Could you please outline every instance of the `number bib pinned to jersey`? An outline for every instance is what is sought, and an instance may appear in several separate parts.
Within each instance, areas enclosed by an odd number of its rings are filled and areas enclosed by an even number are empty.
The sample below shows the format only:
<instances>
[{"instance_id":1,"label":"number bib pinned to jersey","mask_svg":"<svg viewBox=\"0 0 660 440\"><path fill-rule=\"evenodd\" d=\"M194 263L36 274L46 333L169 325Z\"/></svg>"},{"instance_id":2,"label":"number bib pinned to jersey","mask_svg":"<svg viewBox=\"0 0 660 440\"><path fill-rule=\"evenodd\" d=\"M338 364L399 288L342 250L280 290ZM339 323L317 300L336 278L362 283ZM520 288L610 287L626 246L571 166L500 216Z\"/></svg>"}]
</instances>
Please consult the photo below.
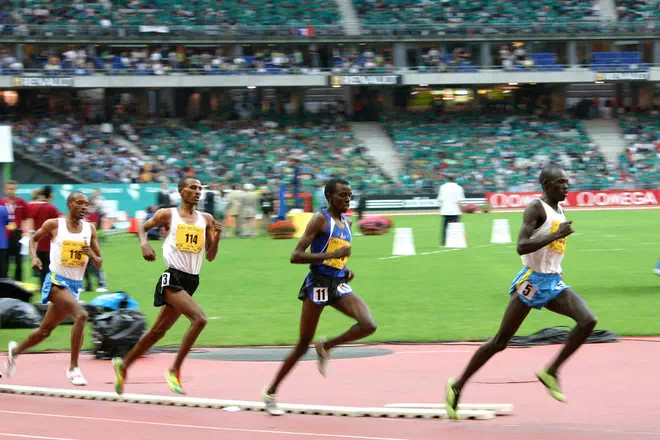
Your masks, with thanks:
<instances>
[{"instance_id":1,"label":"number bib pinned to jersey","mask_svg":"<svg viewBox=\"0 0 660 440\"><path fill-rule=\"evenodd\" d=\"M338 238L332 237L329 241L326 252L334 252L338 250L343 247L350 246L350 243L344 240ZM335 268L340 270L344 269L348 261L349 257L345 257L341 258L335 258L324 260L323 263L324 265Z\"/></svg>"},{"instance_id":2,"label":"number bib pinned to jersey","mask_svg":"<svg viewBox=\"0 0 660 440\"><path fill-rule=\"evenodd\" d=\"M551 251L561 254L565 254L566 244L566 237L555 240L546 246ZM554 233L554 232L558 231L561 222L553 219L550 229L550 233Z\"/></svg>"},{"instance_id":3,"label":"number bib pinned to jersey","mask_svg":"<svg viewBox=\"0 0 660 440\"><path fill-rule=\"evenodd\" d=\"M195 225L179 224L177 228L176 235L175 246L178 251L186 252L190 252L198 254L202 251L204 239L204 228Z\"/></svg>"},{"instance_id":4,"label":"number bib pinned to jersey","mask_svg":"<svg viewBox=\"0 0 660 440\"><path fill-rule=\"evenodd\" d=\"M64 240L62 246L60 265L68 267L84 267L87 260L87 256L83 253L82 249L85 243L71 240Z\"/></svg>"}]
</instances>

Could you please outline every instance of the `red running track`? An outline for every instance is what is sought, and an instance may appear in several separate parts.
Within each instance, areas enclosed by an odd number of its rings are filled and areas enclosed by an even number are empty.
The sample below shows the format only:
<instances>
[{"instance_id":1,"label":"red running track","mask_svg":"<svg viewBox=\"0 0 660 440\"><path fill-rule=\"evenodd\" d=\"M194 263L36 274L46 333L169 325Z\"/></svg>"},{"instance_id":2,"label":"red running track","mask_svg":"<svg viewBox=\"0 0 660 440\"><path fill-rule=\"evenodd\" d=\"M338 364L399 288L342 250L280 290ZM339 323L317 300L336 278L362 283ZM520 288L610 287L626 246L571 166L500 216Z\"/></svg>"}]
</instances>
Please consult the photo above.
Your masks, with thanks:
<instances>
[{"instance_id":1,"label":"red running track","mask_svg":"<svg viewBox=\"0 0 660 440\"><path fill-rule=\"evenodd\" d=\"M214 409L185 408L39 397L0 395L0 438L72 439L76 440L117 439L174 439L185 436L189 439L362 439L436 439L449 437L463 440L500 439L576 439L593 440L660 439L660 385L657 374L659 338L650 338L645 341L628 341L612 344L592 344L584 346L565 366L561 379L569 404L554 401L535 379L534 372L549 361L560 346L512 348L495 357L473 379L464 392L463 403L514 403L514 415L482 421L346 418L323 416L291 415L275 418L259 412L230 412ZM399 345L381 347L395 351L390 355L368 358L331 360L329 378L319 376L314 362L301 362L279 389L282 402L350 406L382 406L389 403L442 403L445 379L460 372L477 346L465 345ZM183 380L189 396L257 401L265 384L269 382L279 366L279 362L234 362L188 359L184 365ZM65 376L69 353L24 355L19 359L17 375L10 380L2 379L2 383L53 388L72 388ZM126 393L170 395L162 374L174 355L156 354L141 359L130 372ZM88 382L87 390L112 391L113 372L109 361L100 361L84 356L81 365Z\"/></svg>"}]
</instances>

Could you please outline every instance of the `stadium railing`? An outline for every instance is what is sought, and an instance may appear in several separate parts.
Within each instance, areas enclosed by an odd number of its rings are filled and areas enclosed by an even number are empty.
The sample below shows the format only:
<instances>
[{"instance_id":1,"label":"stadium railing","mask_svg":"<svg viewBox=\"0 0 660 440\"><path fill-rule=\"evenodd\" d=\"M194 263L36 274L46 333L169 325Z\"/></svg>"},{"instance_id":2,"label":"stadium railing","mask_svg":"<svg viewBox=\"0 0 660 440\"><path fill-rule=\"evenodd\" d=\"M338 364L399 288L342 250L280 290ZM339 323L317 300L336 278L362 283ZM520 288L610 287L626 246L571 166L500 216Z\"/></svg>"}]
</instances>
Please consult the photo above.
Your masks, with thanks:
<instances>
[{"instance_id":1,"label":"stadium railing","mask_svg":"<svg viewBox=\"0 0 660 440\"><path fill-rule=\"evenodd\" d=\"M514 73L537 72L582 71L586 70L608 72L645 72L652 68L660 68L660 64L638 63L639 64L579 65L571 65L561 64L505 67L501 66L482 66L471 64L457 65L453 66L449 65L441 69L434 67L417 67L393 68L383 67L371 69L367 68L360 68L358 72L348 71L337 71L333 68L266 68L266 72L259 72L253 68L248 68L232 70L223 70L215 68L209 70L196 68L182 69L173 69L156 75L152 69L141 70L137 69L98 69L94 71L81 68L73 68L57 70L34 69L12 70L7 68L0 70L0 76L47 77L96 76L228 76L245 75L250 76L281 75L340 76L345 75L349 76L398 75L421 73L434 74L464 73L475 72L485 73L492 72L507 72Z\"/></svg>"},{"instance_id":2,"label":"stadium railing","mask_svg":"<svg viewBox=\"0 0 660 440\"><path fill-rule=\"evenodd\" d=\"M342 39L346 38L342 24L322 25L313 25L306 23L293 23L285 25L254 25L250 24L226 25L132 25L114 24L110 26L79 24L40 24L0 24L0 37L5 40L9 37L42 38L68 37L105 38L113 37L150 40L156 38L160 40L176 40L182 38L196 38L207 40L218 38L228 39L250 37L254 38L273 37L296 40L340 37ZM608 36L656 36L660 31L660 20L629 22L610 21L552 22L545 23L511 22L502 22L415 24L361 24L361 35L349 36L354 40L363 37L380 40L398 36L425 37L460 36L466 38L477 38L484 40L494 36L514 37L519 36L542 36L553 39L565 39L569 37Z\"/></svg>"},{"instance_id":3,"label":"stadium railing","mask_svg":"<svg viewBox=\"0 0 660 440\"><path fill-rule=\"evenodd\" d=\"M137 37L146 39L176 37L206 37L210 39L214 37L242 37L246 36L259 37L297 37L330 36L344 36L344 31L341 24L329 25L314 25L299 23L294 23L287 25L166 25L120 25L114 24L110 26L78 24L65 25L57 24L46 24L42 25L28 24L10 24L0 25L0 36L47 37Z\"/></svg>"},{"instance_id":4,"label":"stadium railing","mask_svg":"<svg viewBox=\"0 0 660 440\"><path fill-rule=\"evenodd\" d=\"M453 24L390 24L384 25L362 24L362 35L401 36L407 35L428 36L437 36L446 35L457 36L461 35L484 36L498 36L533 35L553 37L563 37L579 35L632 34L655 36L660 32L660 21L654 20L633 22L598 21L564 22L560 21L544 23L540 22L480 22Z\"/></svg>"}]
</instances>

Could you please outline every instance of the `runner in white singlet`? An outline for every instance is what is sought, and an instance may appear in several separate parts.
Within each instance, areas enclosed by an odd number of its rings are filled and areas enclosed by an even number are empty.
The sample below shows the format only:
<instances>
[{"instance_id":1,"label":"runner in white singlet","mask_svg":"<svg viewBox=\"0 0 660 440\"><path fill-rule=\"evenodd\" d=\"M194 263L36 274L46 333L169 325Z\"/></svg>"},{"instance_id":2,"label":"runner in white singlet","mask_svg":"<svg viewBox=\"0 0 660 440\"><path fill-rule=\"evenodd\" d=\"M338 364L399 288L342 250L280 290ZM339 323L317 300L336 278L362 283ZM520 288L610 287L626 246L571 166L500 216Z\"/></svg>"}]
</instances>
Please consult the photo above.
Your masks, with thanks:
<instances>
[{"instance_id":1,"label":"runner in white singlet","mask_svg":"<svg viewBox=\"0 0 660 440\"><path fill-rule=\"evenodd\" d=\"M47 220L42 226L30 239L30 252L33 268L41 270L43 265L37 255L37 244L43 238L51 236L50 260L50 272L46 275L41 292L42 303L49 305L41 325L26 340L19 344L13 341L9 343L8 358L5 364L6 374L11 375L15 372L17 356L46 339L57 326L70 314L73 318L71 356L67 377L73 385L82 386L87 384L78 365L79 356L83 341L85 324L88 317L87 313L78 301L82 289L85 270L89 261L100 269L102 262L95 226L83 220L87 215L89 207L89 199L82 192L73 192L68 196L67 203L69 211L68 217Z\"/></svg>"},{"instance_id":2,"label":"runner in white singlet","mask_svg":"<svg viewBox=\"0 0 660 440\"><path fill-rule=\"evenodd\" d=\"M181 365L207 322L204 312L192 298L199 285L199 274L201 270L204 252L208 261L213 261L217 254L221 231L221 224L215 221L212 215L195 210L200 198L202 186L199 180L190 177L179 180L179 192L181 196L181 205L177 208L162 208L141 226L138 233L144 260L155 261L156 255L148 241L146 233L154 227L164 226L168 232L163 247L163 258L167 268L158 279L155 290L154 306L160 307L160 312L153 326L123 358L113 358L113 364L115 375L115 389L118 394L123 393L128 368L136 360L150 349L157 341L161 339L182 314L190 320L191 325L184 338L172 366L164 372L171 391L185 395L181 381L180 374Z\"/></svg>"},{"instance_id":3,"label":"runner in white singlet","mask_svg":"<svg viewBox=\"0 0 660 440\"><path fill-rule=\"evenodd\" d=\"M561 264L566 251L566 238L574 232L559 203L567 197L569 182L566 174L560 167L551 165L542 170L539 180L543 189L543 198L534 200L525 209L522 226L518 237L517 250L522 259L523 267L514 279L509 292L511 297L497 334L478 349L471 359L459 380L451 378L447 381L445 407L450 418L457 418L457 410L462 389L470 378L495 354L505 349L533 307L539 309L544 307L553 312L570 317L576 321L576 326L569 335L566 343L549 367L541 369L536 373L537 377L555 399L565 403L566 399L559 386L558 371L565 361L586 341L595 327L597 320L583 300L564 282Z\"/></svg>"}]
</instances>

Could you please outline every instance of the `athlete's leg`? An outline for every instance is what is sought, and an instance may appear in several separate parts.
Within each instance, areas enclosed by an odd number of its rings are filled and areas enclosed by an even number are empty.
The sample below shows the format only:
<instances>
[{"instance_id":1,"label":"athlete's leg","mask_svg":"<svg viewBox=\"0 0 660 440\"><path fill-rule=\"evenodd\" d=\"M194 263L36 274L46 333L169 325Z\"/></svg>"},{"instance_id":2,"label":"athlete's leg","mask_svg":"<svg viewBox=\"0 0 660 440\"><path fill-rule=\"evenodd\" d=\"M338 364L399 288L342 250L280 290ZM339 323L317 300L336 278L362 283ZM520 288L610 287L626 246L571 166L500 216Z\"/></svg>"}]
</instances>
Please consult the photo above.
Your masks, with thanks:
<instances>
[{"instance_id":1,"label":"athlete's leg","mask_svg":"<svg viewBox=\"0 0 660 440\"><path fill-rule=\"evenodd\" d=\"M67 289L61 289L54 285L49 297L49 299L52 303L65 313L72 316L74 323L71 332L71 347L70 370L78 367L79 355L82 347L84 336L84 329L88 319L88 314L75 297Z\"/></svg>"},{"instance_id":2,"label":"athlete's leg","mask_svg":"<svg viewBox=\"0 0 660 440\"><path fill-rule=\"evenodd\" d=\"M546 372L552 376L557 377L557 372L561 366L584 342L591 334L597 323L597 319L582 298L570 289L566 289L545 307L551 311L571 318L576 321L576 325L570 333L566 343Z\"/></svg>"},{"instance_id":3,"label":"athlete's leg","mask_svg":"<svg viewBox=\"0 0 660 440\"><path fill-rule=\"evenodd\" d=\"M126 354L122 360L124 374L130 365L150 349L154 344L160 340L178 319L181 313L168 305L162 305L155 322L149 331L142 336L134 347Z\"/></svg>"},{"instance_id":4,"label":"athlete's leg","mask_svg":"<svg viewBox=\"0 0 660 440\"><path fill-rule=\"evenodd\" d=\"M166 288L164 291L164 299L169 304L180 314L182 314L190 320L190 326L186 332L183 339L174 362L170 370L174 372L179 371L184 360L194 344L197 338L207 324L207 319L203 310L185 290L174 291Z\"/></svg>"},{"instance_id":5,"label":"athlete's leg","mask_svg":"<svg viewBox=\"0 0 660 440\"><path fill-rule=\"evenodd\" d=\"M525 304L514 294L507 306L497 334L481 346L472 357L463 373L453 386L454 390L459 393L470 378L495 354L504 350L530 312L531 308Z\"/></svg>"},{"instance_id":6,"label":"athlete's leg","mask_svg":"<svg viewBox=\"0 0 660 440\"><path fill-rule=\"evenodd\" d=\"M339 311L357 321L358 322L341 335L327 341L323 344L323 348L327 351L336 346L364 338L374 333L377 328L376 324L366 303L357 294L350 294L341 298L333 307Z\"/></svg>"},{"instance_id":7,"label":"athlete's leg","mask_svg":"<svg viewBox=\"0 0 660 440\"><path fill-rule=\"evenodd\" d=\"M303 302L300 324L300 335L296 346L289 354L285 360L272 383L265 393L272 395L277 394L277 389L281 382L288 374L302 356L306 353L313 338L318 324L319 319L323 311L323 307L317 306L306 297Z\"/></svg>"},{"instance_id":8,"label":"athlete's leg","mask_svg":"<svg viewBox=\"0 0 660 440\"><path fill-rule=\"evenodd\" d=\"M49 337L52 331L68 316L68 312L64 311L55 304L51 302L48 306L48 308L41 325L30 334L27 339L20 343L12 352L14 358L30 348L37 345ZM61 289L58 287L54 285L51 291L51 295L57 289ZM62 289L67 294L72 297L74 296L66 289Z\"/></svg>"}]
</instances>

